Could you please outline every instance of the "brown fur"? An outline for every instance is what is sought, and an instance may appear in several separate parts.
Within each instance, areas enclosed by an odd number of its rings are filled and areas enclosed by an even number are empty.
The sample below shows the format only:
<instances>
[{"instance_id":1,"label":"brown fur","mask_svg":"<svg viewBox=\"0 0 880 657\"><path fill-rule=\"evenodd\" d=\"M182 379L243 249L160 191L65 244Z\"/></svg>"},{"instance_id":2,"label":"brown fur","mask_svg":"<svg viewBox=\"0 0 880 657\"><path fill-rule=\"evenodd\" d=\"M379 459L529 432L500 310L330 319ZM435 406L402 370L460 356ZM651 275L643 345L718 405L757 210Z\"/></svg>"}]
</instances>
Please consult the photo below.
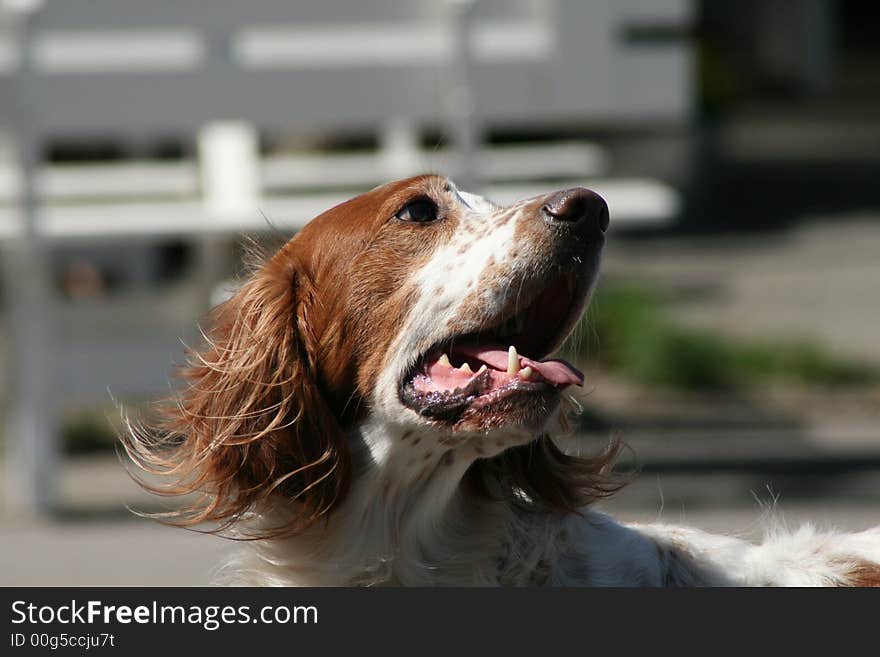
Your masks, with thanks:
<instances>
[{"instance_id":1,"label":"brown fur","mask_svg":"<svg viewBox=\"0 0 880 657\"><path fill-rule=\"evenodd\" d=\"M880 587L880 564L875 563L868 561L860 561L852 566L847 575L845 585L855 587Z\"/></svg>"},{"instance_id":2,"label":"brown fur","mask_svg":"<svg viewBox=\"0 0 880 657\"><path fill-rule=\"evenodd\" d=\"M151 444L129 440L126 445L135 462L149 472L174 477L171 486L150 490L168 495L202 493L200 497L173 520L186 526L212 520L224 528L272 497L279 497L299 508L303 527L311 523L343 498L350 481L349 455L342 430L317 383L314 336L309 327L309 313L296 297L308 297L307 282L298 278L284 254L273 259L230 300L216 310L205 350L192 353L189 366L180 373L186 384L177 401L162 408L161 438Z\"/></svg>"},{"instance_id":3,"label":"brown fur","mask_svg":"<svg viewBox=\"0 0 880 657\"><path fill-rule=\"evenodd\" d=\"M480 497L509 501L514 499L522 508L537 512L577 513L585 507L616 492L627 483L627 478L611 473L623 444L615 437L602 452L590 458L573 456L561 451L547 435L528 444L512 448L491 459L476 461L468 471L467 482Z\"/></svg>"}]
</instances>

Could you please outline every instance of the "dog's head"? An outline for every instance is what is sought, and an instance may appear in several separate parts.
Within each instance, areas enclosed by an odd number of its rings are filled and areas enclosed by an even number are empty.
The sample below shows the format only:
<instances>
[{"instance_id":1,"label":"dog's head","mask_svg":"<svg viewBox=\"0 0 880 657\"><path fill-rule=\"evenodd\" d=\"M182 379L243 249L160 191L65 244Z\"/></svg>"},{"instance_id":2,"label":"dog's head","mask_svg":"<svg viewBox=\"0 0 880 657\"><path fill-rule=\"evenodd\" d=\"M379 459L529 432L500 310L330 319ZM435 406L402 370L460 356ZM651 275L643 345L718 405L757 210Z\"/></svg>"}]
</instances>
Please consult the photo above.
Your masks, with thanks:
<instances>
[{"instance_id":1,"label":"dog's head","mask_svg":"<svg viewBox=\"0 0 880 657\"><path fill-rule=\"evenodd\" d=\"M382 186L320 214L253 274L234 297L215 310L206 344L183 373L186 386L169 412L160 446L140 440L128 443L133 456L149 469L171 473L180 480L178 492L204 491L207 497L190 520L236 520L245 512L279 496L299 508L303 525L323 515L343 499L354 471L383 466L424 471L443 461L485 459L521 447L530 448L532 495L541 495L540 455L533 445L557 420L562 391L584 379L568 362L547 359L569 333L583 311L596 278L608 217L607 205L597 194L582 188L563 190L502 207L460 190L444 177L427 175ZM352 459L353 441L362 441L364 457ZM559 497L559 481L552 481L545 492ZM557 467L563 455L552 450Z\"/></svg>"}]
</instances>

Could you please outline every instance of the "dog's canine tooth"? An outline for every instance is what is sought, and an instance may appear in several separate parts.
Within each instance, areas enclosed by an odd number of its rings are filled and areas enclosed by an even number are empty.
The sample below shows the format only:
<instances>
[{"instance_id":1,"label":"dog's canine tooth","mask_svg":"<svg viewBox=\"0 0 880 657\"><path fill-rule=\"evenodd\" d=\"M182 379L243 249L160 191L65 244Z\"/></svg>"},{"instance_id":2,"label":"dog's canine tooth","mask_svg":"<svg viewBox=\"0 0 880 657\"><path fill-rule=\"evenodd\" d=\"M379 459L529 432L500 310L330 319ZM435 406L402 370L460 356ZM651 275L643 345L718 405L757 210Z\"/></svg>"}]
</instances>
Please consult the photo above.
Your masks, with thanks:
<instances>
[{"instance_id":1,"label":"dog's canine tooth","mask_svg":"<svg viewBox=\"0 0 880 657\"><path fill-rule=\"evenodd\" d=\"M508 363L507 374L511 376L515 375L519 372L520 368L519 363L519 358L515 346L511 345L508 352Z\"/></svg>"}]
</instances>

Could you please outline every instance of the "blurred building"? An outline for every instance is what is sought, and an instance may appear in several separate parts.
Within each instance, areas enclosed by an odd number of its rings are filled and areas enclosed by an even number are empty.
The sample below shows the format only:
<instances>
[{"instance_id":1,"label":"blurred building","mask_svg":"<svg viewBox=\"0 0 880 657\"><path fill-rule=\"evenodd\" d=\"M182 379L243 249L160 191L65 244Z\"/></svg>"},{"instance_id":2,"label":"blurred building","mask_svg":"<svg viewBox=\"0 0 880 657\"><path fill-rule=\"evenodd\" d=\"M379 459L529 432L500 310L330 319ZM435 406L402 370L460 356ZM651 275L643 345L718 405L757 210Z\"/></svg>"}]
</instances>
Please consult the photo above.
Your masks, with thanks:
<instances>
[{"instance_id":1,"label":"blurred building","mask_svg":"<svg viewBox=\"0 0 880 657\"><path fill-rule=\"evenodd\" d=\"M599 130L652 130L685 125L692 107L691 48L684 35L693 13L686 1L599 3L562 0L291 2L284 0L225 1L7 0L0 42L0 115L6 158L0 165L0 234L6 247L4 256L9 342L9 482L26 507L52 508L59 418L71 404L96 404L147 397L168 388L168 363L180 357L179 335L196 340L195 322L223 292L216 287L237 269L234 247L241 233L287 235L329 206L377 183L425 170L440 170L503 201L569 182L591 179L614 207L618 222L659 223L671 220L679 208L676 190L653 178L614 178L605 148L584 137Z\"/></svg>"}]
</instances>

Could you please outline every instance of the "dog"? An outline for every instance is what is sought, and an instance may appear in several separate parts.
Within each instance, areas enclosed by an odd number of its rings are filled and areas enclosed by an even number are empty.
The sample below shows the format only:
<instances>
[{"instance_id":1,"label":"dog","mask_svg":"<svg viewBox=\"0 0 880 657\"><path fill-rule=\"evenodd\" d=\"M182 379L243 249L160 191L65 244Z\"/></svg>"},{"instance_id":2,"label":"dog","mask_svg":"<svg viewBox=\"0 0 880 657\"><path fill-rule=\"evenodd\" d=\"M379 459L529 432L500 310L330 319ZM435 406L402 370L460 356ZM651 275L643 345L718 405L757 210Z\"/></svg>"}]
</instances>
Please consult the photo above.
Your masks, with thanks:
<instances>
[{"instance_id":1,"label":"dog","mask_svg":"<svg viewBox=\"0 0 880 657\"><path fill-rule=\"evenodd\" d=\"M500 207L438 175L423 175L378 187L322 213L254 271L235 295L214 310L203 347L192 352L177 397L162 407L162 419L153 430L131 430L123 440L130 457L143 470L163 477L164 484L143 484L158 493L185 496L189 503L168 520L184 526L203 526L245 542L217 571L218 583L256 585L351 586L355 585L622 586L880 585L880 527L859 533L822 533L810 527L769 533L760 544L668 524L623 524L602 513L594 504L622 486L612 467L621 445L613 440L601 453L585 457L559 447L570 411L567 390L583 384L583 375L568 362L548 358L576 325L596 284L609 215L604 199L585 188L567 189Z\"/></svg>"}]
</instances>

